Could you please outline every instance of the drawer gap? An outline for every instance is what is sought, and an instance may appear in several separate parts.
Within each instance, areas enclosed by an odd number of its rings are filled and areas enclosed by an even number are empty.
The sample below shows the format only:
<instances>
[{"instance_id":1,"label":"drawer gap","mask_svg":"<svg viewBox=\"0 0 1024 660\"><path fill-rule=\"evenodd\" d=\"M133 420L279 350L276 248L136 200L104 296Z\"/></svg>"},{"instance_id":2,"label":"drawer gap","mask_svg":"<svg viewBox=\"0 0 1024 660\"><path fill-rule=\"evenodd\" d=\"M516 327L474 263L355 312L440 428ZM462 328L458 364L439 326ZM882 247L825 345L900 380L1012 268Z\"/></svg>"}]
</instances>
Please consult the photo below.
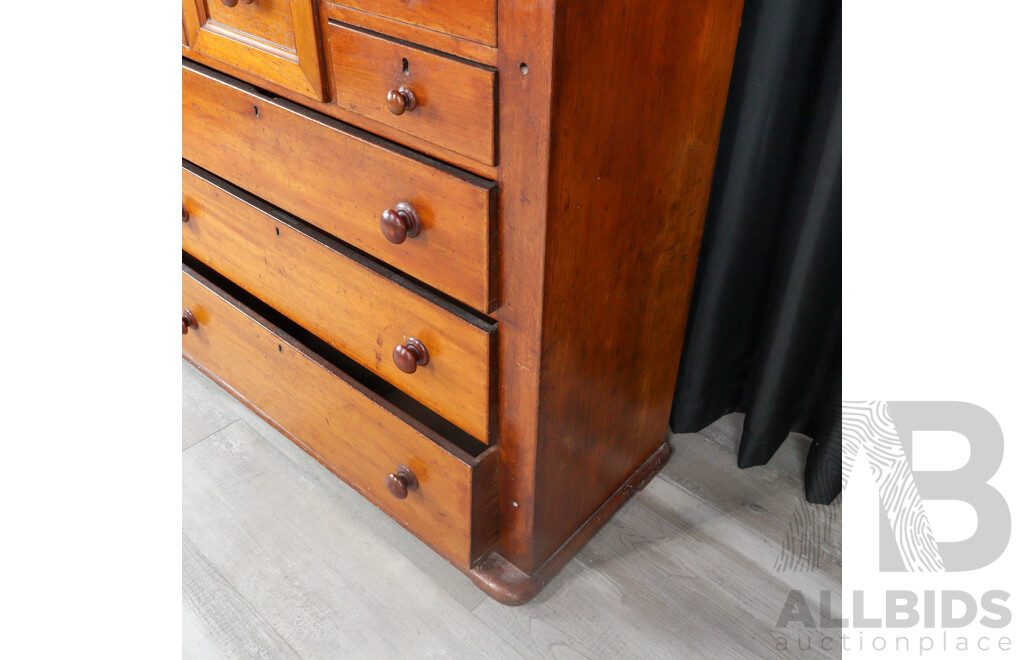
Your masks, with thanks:
<instances>
[{"instance_id":1,"label":"drawer gap","mask_svg":"<svg viewBox=\"0 0 1024 660\"><path fill-rule=\"evenodd\" d=\"M424 298L436 305L483 330L494 331L498 323L492 318L465 305L456 299L409 275L395 271L388 264L252 194L192 162L182 159L182 168L220 188L242 201L330 249Z\"/></svg>"},{"instance_id":2,"label":"drawer gap","mask_svg":"<svg viewBox=\"0 0 1024 660\"><path fill-rule=\"evenodd\" d=\"M363 367L235 284L189 254L182 252L183 263L271 324L295 342L321 357L333 366L339 369L368 390L446 440L473 459L479 458L489 447L439 415L435 413Z\"/></svg>"},{"instance_id":3,"label":"drawer gap","mask_svg":"<svg viewBox=\"0 0 1024 660\"><path fill-rule=\"evenodd\" d=\"M345 28L358 32L380 38L412 48L484 70L490 72L497 72L497 68L468 59L405 40L394 36L377 32L369 29L330 18L327 24Z\"/></svg>"},{"instance_id":4,"label":"drawer gap","mask_svg":"<svg viewBox=\"0 0 1024 660\"><path fill-rule=\"evenodd\" d=\"M293 102L287 99L183 57L182 67L245 93L281 107L288 111L325 125L355 138L393 152L434 168L480 188L497 188L497 183L451 164L431 157L334 118Z\"/></svg>"}]
</instances>

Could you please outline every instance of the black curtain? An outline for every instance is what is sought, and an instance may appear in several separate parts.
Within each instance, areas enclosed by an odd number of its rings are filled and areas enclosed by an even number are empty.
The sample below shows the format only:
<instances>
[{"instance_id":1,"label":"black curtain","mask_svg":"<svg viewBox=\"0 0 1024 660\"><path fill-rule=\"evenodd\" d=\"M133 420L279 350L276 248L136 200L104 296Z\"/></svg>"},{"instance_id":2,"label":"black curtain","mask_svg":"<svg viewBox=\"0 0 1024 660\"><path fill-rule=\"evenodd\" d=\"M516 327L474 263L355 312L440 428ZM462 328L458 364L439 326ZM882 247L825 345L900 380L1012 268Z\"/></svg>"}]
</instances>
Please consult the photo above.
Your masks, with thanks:
<instances>
[{"instance_id":1,"label":"black curtain","mask_svg":"<svg viewBox=\"0 0 1024 660\"><path fill-rule=\"evenodd\" d=\"M805 469L805 491L810 503L830 503L841 490L841 443L839 430L841 341L841 3L821 0L747 0L739 39L671 421L674 432L696 432L730 411L747 413L737 459L741 468L767 463L791 430L805 433L814 439Z\"/></svg>"}]
</instances>

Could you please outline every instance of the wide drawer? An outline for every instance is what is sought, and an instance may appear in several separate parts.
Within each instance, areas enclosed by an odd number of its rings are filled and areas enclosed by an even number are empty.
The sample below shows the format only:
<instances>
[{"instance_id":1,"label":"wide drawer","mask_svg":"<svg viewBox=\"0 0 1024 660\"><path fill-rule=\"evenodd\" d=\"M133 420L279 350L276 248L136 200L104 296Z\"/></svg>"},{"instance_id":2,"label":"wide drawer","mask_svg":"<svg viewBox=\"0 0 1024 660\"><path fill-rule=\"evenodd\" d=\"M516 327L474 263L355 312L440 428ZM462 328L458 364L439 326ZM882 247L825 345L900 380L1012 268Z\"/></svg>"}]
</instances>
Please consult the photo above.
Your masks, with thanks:
<instances>
[{"instance_id":1,"label":"wide drawer","mask_svg":"<svg viewBox=\"0 0 1024 660\"><path fill-rule=\"evenodd\" d=\"M494 183L446 165L279 98L267 96L252 87L185 60L183 64L182 145L183 157L314 225L479 310L490 313L495 305L494 215L497 188ZM395 230L400 218L407 227L418 226L418 231ZM404 208L414 211L399 218Z\"/></svg>"},{"instance_id":2,"label":"wide drawer","mask_svg":"<svg viewBox=\"0 0 1024 660\"><path fill-rule=\"evenodd\" d=\"M325 51L330 60L336 103L342 108L489 165L496 164L495 111L497 76L494 69L427 50L332 21L327 24Z\"/></svg>"},{"instance_id":3,"label":"wide drawer","mask_svg":"<svg viewBox=\"0 0 1024 660\"><path fill-rule=\"evenodd\" d=\"M323 74L320 52L317 15L315 0L183 0L183 20L184 44L188 50L206 55L231 67L237 68L318 100L325 100Z\"/></svg>"},{"instance_id":4,"label":"wide drawer","mask_svg":"<svg viewBox=\"0 0 1024 660\"><path fill-rule=\"evenodd\" d=\"M359 10L490 46L497 46L497 0L337 0L338 4L346 5Z\"/></svg>"},{"instance_id":5,"label":"wide drawer","mask_svg":"<svg viewBox=\"0 0 1024 660\"><path fill-rule=\"evenodd\" d=\"M190 163L182 163L183 206L188 220L182 224L183 249L267 304L483 442L488 442L494 392L491 365L495 323L456 307L276 209ZM394 357L395 349L411 340L419 342L426 352L426 365L406 364L414 373L401 371Z\"/></svg>"},{"instance_id":6,"label":"wide drawer","mask_svg":"<svg viewBox=\"0 0 1024 660\"><path fill-rule=\"evenodd\" d=\"M183 353L187 359L228 388L371 501L456 564L468 567L494 544L497 532L496 495L496 446L475 454L450 442L422 421L392 404L371 386L360 382L273 325L191 269L183 266ZM394 492L407 495L399 500Z\"/></svg>"}]
</instances>

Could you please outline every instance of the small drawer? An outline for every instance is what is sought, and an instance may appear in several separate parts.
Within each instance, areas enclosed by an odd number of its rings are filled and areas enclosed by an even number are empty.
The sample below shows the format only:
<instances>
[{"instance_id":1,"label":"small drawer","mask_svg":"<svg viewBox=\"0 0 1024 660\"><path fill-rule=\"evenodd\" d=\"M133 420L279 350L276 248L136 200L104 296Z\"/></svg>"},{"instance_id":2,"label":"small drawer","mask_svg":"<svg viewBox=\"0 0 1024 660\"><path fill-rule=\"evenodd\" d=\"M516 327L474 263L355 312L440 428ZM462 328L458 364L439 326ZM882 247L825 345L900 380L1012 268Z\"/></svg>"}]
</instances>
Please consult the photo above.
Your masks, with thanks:
<instances>
[{"instance_id":1,"label":"small drawer","mask_svg":"<svg viewBox=\"0 0 1024 660\"><path fill-rule=\"evenodd\" d=\"M369 13L493 47L497 47L497 0L336 0L337 4L345 5Z\"/></svg>"},{"instance_id":2,"label":"small drawer","mask_svg":"<svg viewBox=\"0 0 1024 660\"><path fill-rule=\"evenodd\" d=\"M496 165L495 106L497 77L494 69L387 38L331 20L327 23L326 49L334 85L335 101L339 107L489 165Z\"/></svg>"},{"instance_id":3,"label":"small drawer","mask_svg":"<svg viewBox=\"0 0 1024 660\"><path fill-rule=\"evenodd\" d=\"M183 157L355 247L487 314L496 304L496 281L492 251L496 243L494 216L497 189L494 183L443 164L285 100L263 94L253 87L186 60L183 65L182 124Z\"/></svg>"},{"instance_id":4,"label":"small drawer","mask_svg":"<svg viewBox=\"0 0 1024 660\"><path fill-rule=\"evenodd\" d=\"M317 17L315 0L183 0L184 47L190 51L201 54L318 100L325 100Z\"/></svg>"},{"instance_id":5,"label":"small drawer","mask_svg":"<svg viewBox=\"0 0 1024 660\"><path fill-rule=\"evenodd\" d=\"M495 390L491 367L495 323L459 308L250 195L186 161L182 171L183 208L182 249L363 366L416 399L482 442L489 442ZM415 361L401 362L422 349L422 366Z\"/></svg>"},{"instance_id":6,"label":"small drawer","mask_svg":"<svg viewBox=\"0 0 1024 660\"><path fill-rule=\"evenodd\" d=\"M442 435L430 419L387 398L378 385L348 373L270 323L229 293L184 265L182 283L183 319L183 355L281 430L372 502L457 565L467 568L493 546L497 535L496 493L497 448L467 443L465 447Z\"/></svg>"}]
</instances>

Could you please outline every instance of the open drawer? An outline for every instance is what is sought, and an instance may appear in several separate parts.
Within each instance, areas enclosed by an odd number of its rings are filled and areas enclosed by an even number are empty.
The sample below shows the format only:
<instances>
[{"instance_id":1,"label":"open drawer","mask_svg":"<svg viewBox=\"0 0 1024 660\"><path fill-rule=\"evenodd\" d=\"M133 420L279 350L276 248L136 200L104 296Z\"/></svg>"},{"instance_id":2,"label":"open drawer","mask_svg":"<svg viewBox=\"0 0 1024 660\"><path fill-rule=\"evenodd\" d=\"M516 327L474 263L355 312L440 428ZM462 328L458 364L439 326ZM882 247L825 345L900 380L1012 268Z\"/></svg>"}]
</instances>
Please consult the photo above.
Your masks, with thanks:
<instances>
[{"instance_id":1,"label":"open drawer","mask_svg":"<svg viewBox=\"0 0 1024 660\"><path fill-rule=\"evenodd\" d=\"M497 536L497 449L479 443L406 397L324 347L310 348L317 340L308 337L303 344L237 298L246 294L227 291L186 265L182 265L183 356L256 411L351 486L456 565L467 568L494 546ZM283 318L274 322L287 325Z\"/></svg>"},{"instance_id":2,"label":"open drawer","mask_svg":"<svg viewBox=\"0 0 1024 660\"><path fill-rule=\"evenodd\" d=\"M197 166L185 160L182 171L183 207L189 219L181 224L183 250L381 378L391 383L482 442L488 443L494 428L496 385L492 370L496 325L453 304ZM425 364L412 363L412 374L399 367L393 353L409 339L424 350Z\"/></svg>"}]
</instances>

